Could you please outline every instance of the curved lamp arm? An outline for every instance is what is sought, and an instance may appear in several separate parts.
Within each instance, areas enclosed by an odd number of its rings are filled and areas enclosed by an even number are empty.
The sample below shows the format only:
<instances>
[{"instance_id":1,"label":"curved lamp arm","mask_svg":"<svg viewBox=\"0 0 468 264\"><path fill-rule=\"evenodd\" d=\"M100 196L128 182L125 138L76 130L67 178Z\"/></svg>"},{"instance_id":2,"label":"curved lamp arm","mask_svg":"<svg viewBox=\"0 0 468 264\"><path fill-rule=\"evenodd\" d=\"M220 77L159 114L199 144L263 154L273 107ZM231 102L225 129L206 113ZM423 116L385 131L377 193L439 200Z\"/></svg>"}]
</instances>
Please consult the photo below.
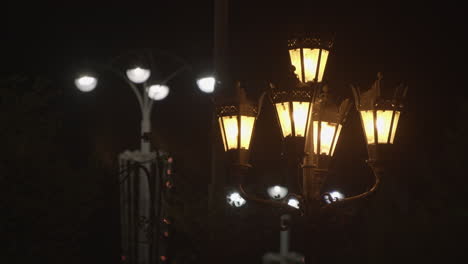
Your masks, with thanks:
<instances>
[{"instance_id":1,"label":"curved lamp arm","mask_svg":"<svg viewBox=\"0 0 468 264\"><path fill-rule=\"evenodd\" d=\"M136 85L126 78L126 76L120 72L116 70L111 66L119 59L124 55L116 56L107 67L114 73L125 80L132 90L136 96L139 104L142 115L142 118L150 118L153 104L153 100L149 99L145 90L141 93ZM189 63L181 57L174 54L170 52L163 50L159 50L155 51L150 49L144 49L143 51L147 53L151 59L151 66L154 66L153 57L153 53L155 52L161 55L169 57L182 64L183 66L171 74L167 77L165 79L162 84L166 83L177 75L182 71L186 69L192 69Z\"/></svg>"},{"instance_id":2,"label":"curved lamp arm","mask_svg":"<svg viewBox=\"0 0 468 264\"><path fill-rule=\"evenodd\" d=\"M292 212L297 212L298 210L298 209L296 209L284 203L273 201L265 199L258 198L251 195L245 192L244 188L243 187L241 183L240 185L239 183L238 188L241 194L245 199L255 202L260 203L264 205L268 205L285 209ZM299 209L300 213L301 211L301 215L303 215L303 213L302 209Z\"/></svg>"},{"instance_id":3,"label":"curved lamp arm","mask_svg":"<svg viewBox=\"0 0 468 264\"><path fill-rule=\"evenodd\" d=\"M164 85L181 72L182 72L187 69L191 69L191 66L184 61L182 62L186 63L181 67L179 68L163 80L161 84ZM146 111L149 113L151 113L151 110L153 106L154 100L149 100L151 101L147 104L144 105L147 105Z\"/></svg>"},{"instance_id":4,"label":"curved lamp arm","mask_svg":"<svg viewBox=\"0 0 468 264\"><path fill-rule=\"evenodd\" d=\"M126 76L122 73L110 66L106 67L113 73L115 74L124 80L130 87L132 91L133 91L137 98L142 115L144 115L144 111L145 111L144 105L145 105L141 94L138 89L136 85L126 78Z\"/></svg>"},{"instance_id":5,"label":"curved lamp arm","mask_svg":"<svg viewBox=\"0 0 468 264\"><path fill-rule=\"evenodd\" d=\"M375 192L380 184L382 173L383 175L383 170L380 168L378 168L371 163L369 164L373 172L375 179L374 185L372 187L369 191L362 193L358 195L342 199L335 202L333 202L322 207L322 209L326 209L330 208L344 205L354 201L362 199L371 195Z\"/></svg>"}]
</instances>

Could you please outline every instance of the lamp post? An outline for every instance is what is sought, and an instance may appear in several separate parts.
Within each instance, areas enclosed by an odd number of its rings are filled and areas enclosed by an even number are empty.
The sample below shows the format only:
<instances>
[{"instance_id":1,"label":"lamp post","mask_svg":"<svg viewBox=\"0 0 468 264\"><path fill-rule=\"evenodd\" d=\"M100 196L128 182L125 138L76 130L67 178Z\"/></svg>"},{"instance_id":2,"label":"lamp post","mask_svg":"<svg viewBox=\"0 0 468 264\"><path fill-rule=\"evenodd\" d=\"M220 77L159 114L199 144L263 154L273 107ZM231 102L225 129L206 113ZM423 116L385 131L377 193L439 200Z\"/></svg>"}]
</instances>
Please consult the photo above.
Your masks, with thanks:
<instances>
[{"instance_id":1,"label":"lamp post","mask_svg":"<svg viewBox=\"0 0 468 264\"><path fill-rule=\"evenodd\" d=\"M128 69L122 70L112 65L100 65L103 70L110 72L126 83L128 88L133 92L137 99L141 115L140 138L139 150L133 151L126 150L119 155L120 170L127 172L127 175L118 175L125 180L120 179L121 213L122 261L126 263L139 264L157 263L167 260L167 255L156 256L160 246L157 241L158 237L161 213L161 190L163 186L162 179L163 175L168 173L172 159L168 159L163 162L161 157L163 153L159 150L153 151L151 147L150 138L152 126L151 121L151 115L154 102L165 99L169 94L170 90L168 85L169 81L183 71L191 69L190 65L178 57L170 55L181 64L179 68L171 74L156 82L152 80L152 71L149 67L140 62L127 65ZM75 85L81 92L91 92L96 88L99 82L96 73L86 72L78 76L75 80ZM212 93L215 88L215 79L211 76L205 76L197 81L198 88L205 93ZM131 169L135 163L140 164L136 170Z\"/></svg>"},{"instance_id":2,"label":"lamp post","mask_svg":"<svg viewBox=\"0 0 468 264\"><path fill-rule=\"evenodd\" d=\"M218 112L218 120L230 120L234 128L230 130L233 134L226 134L226 122L220 122L221 129L226 152L229 156L234 175L238 176L237 181L240 196L245 200L278 207L307 217L316 216L327 209L336 208L349 202L366 197L375 192L379 184L390 156L403 106L407 88L401 85L396 89L392 98L385 98L381 90L381 81L383 77L379 72L377 79L368 91L362 93L359 88L352 87L356 108L359 113L366 140L369 157L367 161L375 176L375 183L369 190L358 195L345 198L341 193L335 192L321 194L322 188L328 174L331 162L335 153L342 129L352 105L351 100L345 99L337 105L329 93L328 86L322 82L333 41L324 41L319 38L299 37L290 40L287 45L291 65L289 74L284 82L278 85L270 84L270 89L264 92L259 100L258 107L245 100L243 108L237 108L224 104L219 105L219 109L230 109L229 118L225 117L223 110ZM241 109L257 109L257 116L261 109L264 95L269 97L275 111L280 128L288 166L287 180L284 184L270 187L267 191L271 199L251 195L244 190L242 178L248 174L248 160L250 139L256 118L252 115L248 133L241 132L243 123L242 118L246 112ZM248 134L247 145L242 149L241 140ZM232 155L233 149L237 155ZM244 91L241 96L246 97ZM233 143L229 146L230 139Z\"/></svg>"}]
</instances>

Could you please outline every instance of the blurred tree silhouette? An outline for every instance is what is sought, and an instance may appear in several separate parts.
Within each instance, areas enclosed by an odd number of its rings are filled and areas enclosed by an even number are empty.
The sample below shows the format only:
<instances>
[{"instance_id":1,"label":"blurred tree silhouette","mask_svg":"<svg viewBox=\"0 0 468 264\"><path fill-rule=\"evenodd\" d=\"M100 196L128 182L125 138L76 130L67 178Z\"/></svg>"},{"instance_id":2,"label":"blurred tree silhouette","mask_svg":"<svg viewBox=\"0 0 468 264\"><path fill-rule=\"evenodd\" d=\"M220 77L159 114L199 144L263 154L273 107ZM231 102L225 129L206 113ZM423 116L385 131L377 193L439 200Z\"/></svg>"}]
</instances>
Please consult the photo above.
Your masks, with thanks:
<instances>
[{"instance_id":1,"label":"blurred tree silhouette","mask_svg":"<svg viewBox=\"0 0 468 264\"><path fill-rule=\"evenodd\" d=\"M91 231L87 229L87 225L98 211L106 204L105 197L101 195L103 186L101 182L106 173L97 162L88 162L89 166L84 168L73 168L71 160L73 145L65 143L69 140L63 132L63 110L61 90L54 87L44 78L39 76L15 75L2 79L0 84L1 98L0 125L2 150L0 154L0 203L2 210L2 222L0 226L3 240L7 242L6 253L7 259L25 263L35 260L45 260L49 263L81 263L87 252L83 242L92 238Z\"/></svg>"}]
</instances>

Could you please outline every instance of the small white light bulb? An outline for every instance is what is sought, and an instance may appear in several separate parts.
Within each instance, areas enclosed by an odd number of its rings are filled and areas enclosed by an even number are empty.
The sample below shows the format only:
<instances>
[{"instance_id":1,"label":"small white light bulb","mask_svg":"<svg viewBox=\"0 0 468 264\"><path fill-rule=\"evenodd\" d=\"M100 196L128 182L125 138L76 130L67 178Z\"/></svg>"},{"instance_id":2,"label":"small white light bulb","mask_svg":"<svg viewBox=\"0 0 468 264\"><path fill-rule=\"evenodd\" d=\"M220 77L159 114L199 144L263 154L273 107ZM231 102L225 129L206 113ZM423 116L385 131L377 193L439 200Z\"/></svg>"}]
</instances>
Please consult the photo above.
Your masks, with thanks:
<instances>
[{"instance_id":1,"label":"small white light bulb","mask_svg":"<svg viewBox=\"0 0 468 264\"><path fill-rule=\"evenodd\" d=\"M169 92L169 87L165 85L164 85L154 84L156 85L152 85L147 89L148 97L153 100L158 101L165 99L168 96Z\"/></svg>"},{"instance_id":2,"label":"small white light bulb","mask_svg":"<svg viewBox=\"0 0 468 264\"><path fill-rule=\"evenodd\" d=\"M229 194L228 193L227 200L228 204L234 207L239 207L243 206L246 202L246 200L237 192L233 192Z\"/></svg>"},{"instance_id":3,"label":"small white light bulb","mask_svg":"<svg viewBox=\"0 0 468 264\"><path fill-rule=\"evenodd\" d=\"M295 198L293 197L288 200L288 205L297 209L299 209L299 201Z\"/></svg>"},{"instance_id":4,"label":"small white light bulb","mask_svg":"<svg viewBox=\"0 0 468 264\"><path fill-rule=\"evenodd\" d=\"M93 90L97 85L97 78L94 77L89 75L84 75L75 79L75 85L80 91L85 92L89 92Z\"/></svg>"},{"instance_id":5,"label":"small white light bulb","mask_svg":"<svg viewBox=\"0 0 468 264\"><path fill-rule=\"evenodd\" d=\"M214 92L215 88L215 85L216 81L214 77L205 77L198 80L197 81L198 88L203 92L206 93L210 93Z\"/></svg>"},{"instance_id":6,"label":"small white light bulb","mask_svg":"<svg viewBox=\"0 0 468 264\"><path fill-rule=\"evenodd\" d=\"M133 82L136 83L143 83L146 81L147 81L151 74L151 71L148 69L143 68L139 67L134 67L136 68L128 69L126 72L127 77Z\"/></svg>"}]
</instances>

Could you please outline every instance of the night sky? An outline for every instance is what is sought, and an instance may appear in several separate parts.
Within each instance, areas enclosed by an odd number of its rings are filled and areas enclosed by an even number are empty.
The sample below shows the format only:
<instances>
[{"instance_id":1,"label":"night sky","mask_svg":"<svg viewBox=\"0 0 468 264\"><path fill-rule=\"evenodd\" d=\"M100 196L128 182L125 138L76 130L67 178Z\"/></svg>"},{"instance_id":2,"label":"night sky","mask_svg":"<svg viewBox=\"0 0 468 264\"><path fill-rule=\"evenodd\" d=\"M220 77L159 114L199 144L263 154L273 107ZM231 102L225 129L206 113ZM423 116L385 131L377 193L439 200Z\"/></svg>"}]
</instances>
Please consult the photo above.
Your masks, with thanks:
<instances>
[{"instance_id":1,"label":"night sky","mask_svg":"<svg viewBox=\"0 0 468 264\"><path fill-rule=\"evenodd\" d=\"M7 5L5 31L2 35L2 79L17 74L43 77L61 94L55 110L61 113L60 150L76 171L87 166L93 158L101 161L105 172L100 178L81 181L77 172L74 179L64 180L63 193L72 190L78 193L76 200L71 199L71 209L62 204L63 212L49 212L49 218L66 216L80 226L76 228L87 235L79 236L80 249L64 256L90 263L116 263L119 254L118 189L112 187L117 155L124 150L138 148L139 114L136 100L124 83L104 73L95 91L83 95L73 87L73 78L82 66L108 62L116 56L140 49L163 50L183 58L192 66L192 71L185 71L169 82L170 94L164 101L156 103L153 109L153 134L151 140L154 145L171 153L179 166L179 175L199 190L196 195L206 198L210 172L210 134L211 102L206 95L197 90L194 80L202 72L212 68L214 41L214 1L200 1L104 2L65 2L17 3ZM465 136L466 104L464 100L464 32L462 8L445 4L441 6L374 2L363 4L319 3L291 1L232 1L229 11L228 50L227 59L230 77L243 82L250 97L255 98L270 80L274 80L284 72L287 54L282 41L292 32L335 32L335 42L324 78L332 92L342 98L352 96L349 84L357 84L366 90L375 79L378 71L383 72L386 88L392 88L401 81L409 85L408 102L396 139L400 185L406 187L395 192L403 203L409 220L420 203L427 206L428 216L438 220L426 224L440 231L433 235L427 233L431 228L420 231L438 241L457 241L461 223L467 219L468 212L450 213L461 208L466 181L461 175L466 139L459 142L453 138ZM343 130L333 167L335 174L326 184L327 189L338 188L349 194L357 194L373 182L365 167L366 149L357 114L353 113ZM260 118L253 142L252 161L257 178L249 180L254 184L267 180L269 172L279 169L281 141L278 127L268 126L273 119L271 106L265 106L265 116ZM36 224L27 234L15 237L19 225L14 228L2 228L9 238L19 238L9 247L11 259L24 247L33 247L25 241L31 236L53 252L55 244L39 238ZM264 245L250 245L238 252L254 258L243 263L260 263L260 256L269 250L277 250L277 233L267 233ZM87 220L77 220L89 189L102 194ZM177 65L163 58L155 63L161 77L171 72ZM405 250L416 255L433 248L445 248L415 240L415 250ZM268 210L256 210L248 214L250 221L256 222L268 217ZM257 243L263 239L246 239L250 233L243 233L231 241ZM26 214L17 216L13 209L11 219L27 218L24 225L36 217L26 209ZM44 191L54 184L51 176L42 180ZM42 252L48 263L58 263L46 252ZM20 190L23 186L17 181L11 189ZM451 229L438 228L449 223L455 224ZM33 260L36 253L26 253L28 260ZM17 205L25 206L18 194ZM61 222L54 218L50 228ZM55 164L45 164L45 168L53 168ZM68 243L66 238L63 242L64 249ZM200 259L190 263L204 263ZM353 256L365 256L362 252Z\"/></svg>"}]
</instances>

